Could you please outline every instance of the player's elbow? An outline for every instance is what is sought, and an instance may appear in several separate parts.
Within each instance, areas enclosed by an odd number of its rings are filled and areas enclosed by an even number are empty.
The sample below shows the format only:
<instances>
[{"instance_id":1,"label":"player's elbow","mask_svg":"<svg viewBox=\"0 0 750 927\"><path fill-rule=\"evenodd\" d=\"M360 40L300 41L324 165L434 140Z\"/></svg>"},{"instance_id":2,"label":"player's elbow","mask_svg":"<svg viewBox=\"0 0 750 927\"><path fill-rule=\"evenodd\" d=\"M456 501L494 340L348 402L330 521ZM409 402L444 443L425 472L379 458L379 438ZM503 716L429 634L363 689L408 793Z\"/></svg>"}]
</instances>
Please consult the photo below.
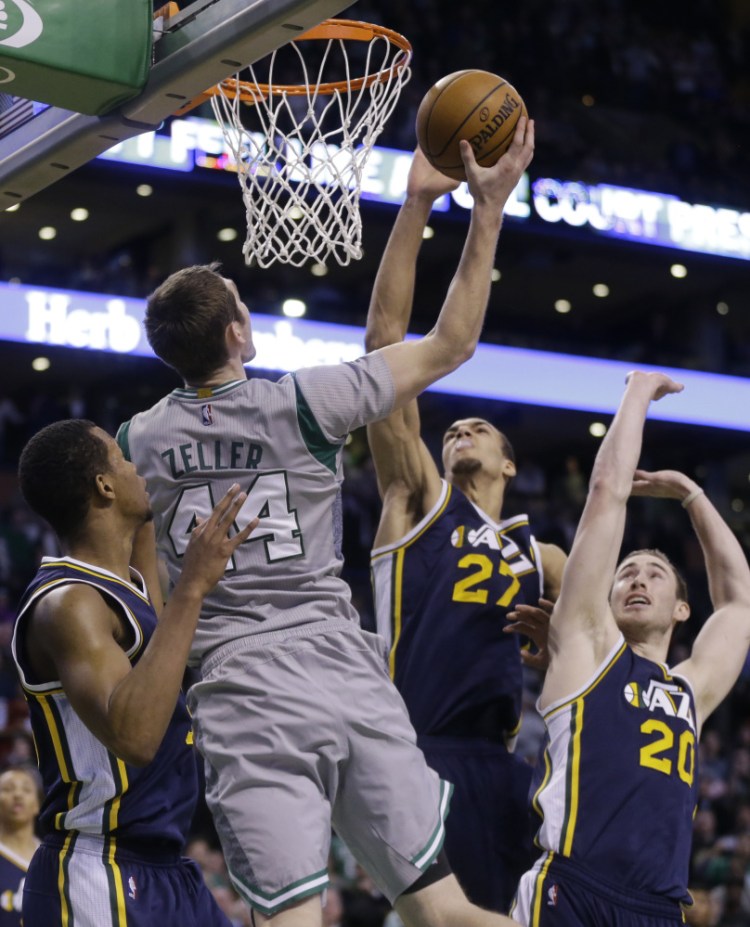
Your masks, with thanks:
<instances>
[{"instance_id":1,"label":"player's elbow","mask_svg":"<svg viewBox=\"0 0 750 927\"><path fill-rule=\"evenodd\" d=\"M474 347L466 344L449 343L438 347L433 354L433 362L430 373L430 382L434 382L454 372L471 358L474 352Z\"/></svg>"},{"instance_id":2,"label":"player's elbow","mask_svg":"<svg viewBox=\"0 0 750 927\"><path fill-rule=\"evenodd\" d=\"M403 341L404 333L396 326L392 326L377 324L373 325L368 321L365 333L365 349L367 353L373 352L389 345L398 343Z\"/></svg>"},{"instance_id":3,"label":"player's elbow","mask_svg":"<svg viewBox=\"0 0 750 927\"><path fill-rule=\"evenodd\" d=\"M621 485L614 472L595 472L592 476L589 485L588 495L590 499L596 499L607 502L625 503L630 496L631 482Z\"/></svg>"},{"instance_id":4,"label":"player's elbow","mask_svg":"<svg viewBox=\"0 0 750 927\"><path fill-rule=\"evenodd\" d=\"M447 345L446 355L445 359L446 373L449 373L457 369L471 359L476 351L477 341L457 341Z\"/></svg>"},{"instance_id":5,"label":"player's elbow","mask_svg":"<svg viewBox=\"0 0 750 927\"><path fill-rule=\"evenodd\" d=\"M371 353L385 346L386 342L380 337L380 333L368 330L365 333L364 345L366 353Z\"/></svg>"},{"instance_id":6,"label":"player's elbow","mask_svg":"<svg viewBox=\"0 0 750 927\"><path fill-rule=\"evenodd\" d=\"M475 339L464 344L462 349L459 354L457 366L461 366L472 358L476 352L478 344Z\"/></svg>"},{"instance_id":7,"label":"player's elbow","mask_svg":"<svg viewBox=\"0 0 750 927\"><path fill-rule=\"evenodd\" d=\"M156 755L158 747L149 748L141 744L138 745L134 744L127 748L118 750L117 754L125 763L131 766L141 768L150 764L154 759Z\"/></svg>"},{"instance_id":8,"label":"player's elbow","mask_svg":"<svg viewBox=\"0 0 750 927\"><path fill-rule=\"evenodd\" d=\"M147 753L140 751L136 752L132 752L127 755L119 756L126 764L135 768L142 768L148 766L153 760L155 756L155 751Z\"/></svg>"},{"instance_id":9,"label":"player's elbow","mask_svg":"<svg viewBox=\"0 0 750 927\"><path fill-rule=\"evenodd\" d=\"M472 358L477 348L479 335L479 331L473 332L465 328L458 330L440 324L438 319L438 325L425 337L431 340L436 354L447 373L456 369Z\"/></svg>"},{"instance_id":10,"label":"player's elbow","mask_svg":"<svg viewBox=\"0 0 750 927\"><path fill-rule=\"evenodd\" d=\"M109 751L130 766L141 768L146 766L153 761L160 745L160 741L156 741L152 738L145 736L141 733L135 733L130 737L120 737L107 744Z\"/></svg>"}]
</instances>

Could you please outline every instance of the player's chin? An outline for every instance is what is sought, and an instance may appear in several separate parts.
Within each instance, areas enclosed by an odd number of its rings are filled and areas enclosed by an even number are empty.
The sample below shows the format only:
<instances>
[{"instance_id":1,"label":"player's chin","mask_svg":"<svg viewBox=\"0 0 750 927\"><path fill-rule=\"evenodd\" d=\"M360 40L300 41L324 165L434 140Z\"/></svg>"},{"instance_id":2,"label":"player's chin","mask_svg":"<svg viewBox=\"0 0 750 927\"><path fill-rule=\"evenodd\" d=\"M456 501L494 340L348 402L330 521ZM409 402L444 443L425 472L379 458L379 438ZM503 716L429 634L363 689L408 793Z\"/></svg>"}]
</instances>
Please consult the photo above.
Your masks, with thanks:
<instances>
[{"instance_id":1,"label":"player's chin","mask_svg":"<svg viewBox=\"0 0 750 927\"><path fill-rule=\"evenodd\" d=\"M455 476L470 475L481 469L482 464L478 459L469 457L460 457L452 462L451 472Z\"/></svg>"},{"instance_id":2,"label":"player's chin","mask_svg":"<svg viewBox=\"0 0 750 927\"><path fill-rule=\"evenodd\" d=\"M653 623L650 615L644 612L636 613L629 611L615 616L618 629L627 637L631 636L637 638L642 632L650 630Z\"/></svg>"}]
</instances>

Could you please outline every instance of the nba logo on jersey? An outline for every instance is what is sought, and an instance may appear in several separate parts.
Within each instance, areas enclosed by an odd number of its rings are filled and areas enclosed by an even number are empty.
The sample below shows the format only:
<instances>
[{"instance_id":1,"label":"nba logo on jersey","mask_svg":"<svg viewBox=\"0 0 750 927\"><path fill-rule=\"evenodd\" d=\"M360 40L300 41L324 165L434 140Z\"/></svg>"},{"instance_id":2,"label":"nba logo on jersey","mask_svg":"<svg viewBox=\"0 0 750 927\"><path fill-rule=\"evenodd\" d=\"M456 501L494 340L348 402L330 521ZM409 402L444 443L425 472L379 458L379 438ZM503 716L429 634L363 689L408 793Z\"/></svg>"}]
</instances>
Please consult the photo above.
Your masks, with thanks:
<instances>
[{"instance_id":1,"label":"nba logo on jersey","mask_svg":"<svg viewBox=\"0 0 750 927\"><path fill-rule=\"evenodd\" d=\"M135 880L131 874L128 880L128 887L129 889L128 894L131 899L136 900L137 898L137 886Z\"/></svg>"},{"instance_id":2,"label":"nba logo on jersey","mask_svg":"<svg viewBox=\"0 0 750 927\"><path fill-rule=\"evenodd\" d=\"M558 902L558 896L559 890L557 884L554 884L549 887L547 892L548 896L547 905L549 906L556 907Z\"/></svg>"},{"instance_id":3,"label":"nba logo on jersey","mask_svg":"<svg viewBox=\"0 0 750 927\"><path fill-rule=\"evenodd\" d=\"M213 419L212 408L210 403L206 403L201 406L202 425L209 426L213 424Z\"/></svg>"}]
</instances>

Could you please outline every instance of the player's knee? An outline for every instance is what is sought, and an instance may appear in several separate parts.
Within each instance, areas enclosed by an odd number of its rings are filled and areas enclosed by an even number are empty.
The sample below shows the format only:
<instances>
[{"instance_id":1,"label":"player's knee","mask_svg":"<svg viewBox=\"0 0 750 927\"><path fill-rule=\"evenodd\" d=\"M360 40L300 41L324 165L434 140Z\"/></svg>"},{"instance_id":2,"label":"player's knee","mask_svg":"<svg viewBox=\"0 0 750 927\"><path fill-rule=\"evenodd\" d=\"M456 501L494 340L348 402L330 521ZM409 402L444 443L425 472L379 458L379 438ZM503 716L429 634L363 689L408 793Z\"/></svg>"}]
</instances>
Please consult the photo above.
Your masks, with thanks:
<instances>
[{"instance_id":1,"label":"player's knee","mask_svg":"<svg viewBox=\"0 0 750 927\"><path fill-rule=\"evenodd\" d=\"M402 895L413 895L430 885L434 884L444 879L452 874L452 870L444 851L441 851L432 863L411 886L404 891Z\"/></svg>"},{"instance_id":2,"label":"player's knee","mask_svg":"<svg viewBox=\"0 0 750 927\"><path fill-rule=\"evenodd\" d=\"M252 912L253 927L322 927L322 899L320 894L316 894L301 901L294 903L272 915L264 915L256 910Z\"/></svg>"},{"instance_id":3,"label":"player's knee","mask_svg":"<svg viewBox=\"0 0 750 927\"><path fill-rule=\"evenodd\" d=\"M461 922L461 916L466 914L470 904L452 871L445 855L441 853L433 865L396 900L394 907L407 927L452 927Z\"/></svg>"}]
</instances>

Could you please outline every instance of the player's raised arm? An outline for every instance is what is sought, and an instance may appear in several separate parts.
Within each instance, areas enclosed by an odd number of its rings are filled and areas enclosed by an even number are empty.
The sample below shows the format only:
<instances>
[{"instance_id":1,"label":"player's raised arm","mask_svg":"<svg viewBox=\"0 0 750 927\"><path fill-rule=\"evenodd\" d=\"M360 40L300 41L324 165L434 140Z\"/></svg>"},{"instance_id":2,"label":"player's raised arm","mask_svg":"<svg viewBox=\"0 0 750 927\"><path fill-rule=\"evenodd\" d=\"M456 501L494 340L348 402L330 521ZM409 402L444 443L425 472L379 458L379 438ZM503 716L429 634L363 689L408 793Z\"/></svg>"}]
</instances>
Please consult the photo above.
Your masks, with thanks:
<instances>
[{"instance_id":1,"label":"player's raised arm","mask_svg":"<svg viewBox=\"0 0 750 927\"><path fill-rule=\"evenodd\" d=\"M393 375L396 389L395 407L401 407L434 382L449 373L471 357L479 340L488 300L495 253L505 204L532 158L534 145L534 122L520 118L512 145L493 167L481 167L476 163L469 143L464 141L461 147L469 188L474 200L469 229L461 258L434 329L421 340L388 346L382 350Z\"/></svg>"},{"instance_id":2,"label":"player's raised arm","mask_svg":"<svg viewBox=\"0 0 750 927\"><path fill-rule=\"evenodd\" d=\"M403 341L408 328L414 298L416 265L425 227L436 199L456 188L459 184L432 167L418 147L409 170L406 194L390 235L377 273L367 317L365 344L368 352ZM426 509L430 508L440 492L440 477L436 464L421 438L419 412L415 399L382 420L368 425L368 439L376 470L379 491L386 504L375 545L386 543L405 534Z\"/></svg>"},{"instance_id":3,"label":"player's raised arm","mask_svg":"<svg viewBox=\"0 0 750 927\"><path fill-rule=\"evenodd\" d=\"M688 678L694 688L700 724L708 717L733 687L743 667L750 644L750 568L739 541L701 488L687 476L676 471L662 471L651 473L637 470L633 486L633 494L669 498L680 500L687 511L703 551L714 612L698 634L690 658L675 668L675 672Z\"/></svg>"},{"instance_id":4,"label":"player's raised arm","mask_svg":"<svg viewBox=\"0 0 750 927\"><path fill-rule=\"evenodd\" d=\"M545 683L543 702L547 704L567 695L588 679L615 643L619 633L609 606L609 593L623 538L627 503L641 450L643 429L650 403L670 393L678 392L683 388L665 375L636 372L629 376L625 392L612 424L599 449L592 472L587 499L564 572L560 594L552 616L549 636L550 666Z\"/></svg>"},{"instance_id":5,"label":"player's raised arm","mask_svg":"<svg viewBox=\"0 0 750 927\"><path fill-rule=\"evenodd\" d=\"M416 263L423 239L423 234L435 201L441 196L455 190L460 184L433 168L421 150L417 148L414 153L407 180L406 195L393 226L380 263L371 297L365 332L365 345L368 352L403 341L409 326L414 296Z\"/></svg>"}]
</instances>

